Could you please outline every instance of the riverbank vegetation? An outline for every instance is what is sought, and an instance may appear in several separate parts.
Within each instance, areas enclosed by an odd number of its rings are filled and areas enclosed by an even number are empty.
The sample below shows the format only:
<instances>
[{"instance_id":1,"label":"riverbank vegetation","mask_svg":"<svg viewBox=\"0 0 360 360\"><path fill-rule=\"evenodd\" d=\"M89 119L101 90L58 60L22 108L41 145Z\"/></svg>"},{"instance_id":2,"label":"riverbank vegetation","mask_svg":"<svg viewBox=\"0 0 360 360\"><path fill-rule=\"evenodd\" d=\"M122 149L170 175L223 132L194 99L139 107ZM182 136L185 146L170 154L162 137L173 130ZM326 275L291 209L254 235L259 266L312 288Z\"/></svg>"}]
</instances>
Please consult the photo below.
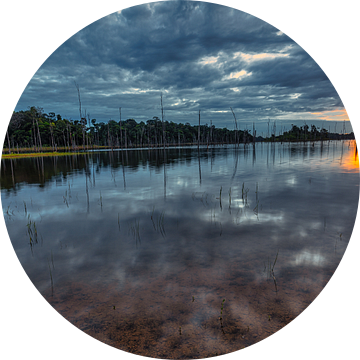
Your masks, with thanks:
<instances>
[{"instance_id":1,"label":"riverbank vegetation","mask_svg":"<svg viewBox=\"0 0 360 360\"><path fill-rule=\"evenodd\" d=\"M217 128L211 124L200 125L200 111L199 114L199 125L190 125L190 123L178 124L171 121L166 121L155 116L145 122L137 122L133 119L121 120L121 107L120 109L120 121L111 120L98 123L96 119L90 119L89 115L83 117L79 120L71 120L63 118L60 114L50 113L45 113L41 107L30 107L27 111L13 112L6 134L3 150L3 155L31 153L65 153L99 149L150 147L162 147L194 145L203 145L249 143L257 141L310 141L336 139L354 139L354 134L331 134L327 130L305 125L299 128L293 124L291 130L282 132L276 136L276 122L266 138L256 136L255 126L253 124L253 136L250 130L238 130L235 116L235 129Z\"/></svg>"},{"instance_id":2,"label":"riverbank vegetation","mask_svg":"<svg viewBox=\"0 0 360 360\"><path fill-rule=\"evenodd\" d=\"M41 108L32 107L25 111L14 112L7 130L3 153L41 152L50 150L54 152L59 151L75 151L98 148L123 148L175 146L180 145L234 143L235 139L244 142L252 141L253 137L248 130L240 131L230 130L226 128L216 128L213 124L207 125L193 126L188 123L182 124L161 120L157 117L138 123L133 118L121 121L109 120L109 122L97 122L97 120L84 117L79 120L70 120L62 118L60 114L51 113L45 114Z\"/></svg>"}]
</instances>

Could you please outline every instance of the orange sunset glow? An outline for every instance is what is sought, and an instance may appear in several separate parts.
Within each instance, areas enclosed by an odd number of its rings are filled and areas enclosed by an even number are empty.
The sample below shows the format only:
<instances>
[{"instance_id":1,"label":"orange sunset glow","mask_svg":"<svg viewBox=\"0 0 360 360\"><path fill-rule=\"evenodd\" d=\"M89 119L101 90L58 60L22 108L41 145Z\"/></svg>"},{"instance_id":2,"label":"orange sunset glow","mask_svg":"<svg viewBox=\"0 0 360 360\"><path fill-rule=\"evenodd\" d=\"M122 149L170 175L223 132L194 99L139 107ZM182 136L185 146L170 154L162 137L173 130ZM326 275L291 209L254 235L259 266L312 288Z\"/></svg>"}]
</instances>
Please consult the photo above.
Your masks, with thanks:
<instances>
[{"instance_id":1,"label":"orange sunset glow","mask_svg":"<svg viewBox=\"0 0 360 360\"><path fill-rule=\"evenodd\" d=\"M314 112L310 114L315 115L320 119L318 120L335 121L349 121L349 118L347 113L345 109L337 109L337 110L318 112Z\"/></svg>"},{"instance_id":2,"label":"orange sunset glow","mask_svg":"<svg viewBox=\"0 0 360 360\"><path fill-rule=\"evenodd\" d=\"M359 172L359 162L358 151L356 141L351 141L350 146L349 145L350 150L347 154L346 156L341 159L340 164L341 168L347 171L348 172Z\"/></svg>"}]
</instances>

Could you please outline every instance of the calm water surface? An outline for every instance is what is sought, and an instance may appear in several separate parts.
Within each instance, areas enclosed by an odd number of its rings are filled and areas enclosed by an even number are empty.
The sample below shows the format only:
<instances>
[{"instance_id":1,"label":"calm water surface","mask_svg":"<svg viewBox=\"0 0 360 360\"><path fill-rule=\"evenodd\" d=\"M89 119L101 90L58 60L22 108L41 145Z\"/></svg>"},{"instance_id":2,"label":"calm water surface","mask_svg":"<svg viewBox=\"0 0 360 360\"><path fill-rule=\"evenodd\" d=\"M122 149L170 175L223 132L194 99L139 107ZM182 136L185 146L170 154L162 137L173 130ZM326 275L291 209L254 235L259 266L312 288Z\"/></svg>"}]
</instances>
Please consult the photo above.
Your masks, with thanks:
<instances>
[{"instance_id":1,"label":"calm water surface","mask_svg":"<svg viewBox=\"0 0 360 360\"><path fill-rule=\"evenodd\" d=\"M359 196L359 168L355 141L296 144L262 144L234 147L140 150L89 153L65 157L1 160L1 192L2 206L9 235L17 255L28 276L40 292L60 314L86 333L107 344L135 354L161 358L201 358L228 353L256 343L282 328L297 316L315 299L334 273L346 249L354 226Z\"/></svg>"}]
</instances>

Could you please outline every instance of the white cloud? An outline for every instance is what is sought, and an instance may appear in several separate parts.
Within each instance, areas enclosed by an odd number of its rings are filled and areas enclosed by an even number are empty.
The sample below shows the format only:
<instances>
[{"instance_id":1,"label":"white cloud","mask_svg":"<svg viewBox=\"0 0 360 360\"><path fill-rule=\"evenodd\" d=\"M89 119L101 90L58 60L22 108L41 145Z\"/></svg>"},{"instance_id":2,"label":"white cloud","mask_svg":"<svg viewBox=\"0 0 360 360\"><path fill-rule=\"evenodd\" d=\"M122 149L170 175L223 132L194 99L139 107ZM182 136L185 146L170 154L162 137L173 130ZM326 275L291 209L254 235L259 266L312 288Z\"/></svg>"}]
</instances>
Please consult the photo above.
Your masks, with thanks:
<instances>
[{"instance_id":1,"label":"white cloud","mask_svg":"<svg viewBox=\"0 0 360 360\"><path fill-rule=\"evenodd\" d=\"M251 71L249 74L246 70L242 70L238 72L233 72L229 75L225 77L224 76L224 80L229 79L241 79L245 77L251 76L252 75Z\"/></svg>"},{"instance_id":2,"label":"white cloud","mask_svg":"<svg viewBox=\"0 0 360 360\"><path fill-rule=\"evenodd\" d=\"M199 62L200 64L205 65L212 64L216 64L219 58L219 56L215 57L216 56L209 56L207 57L203 57Z\"/></svg>"},{"instance_id":3,"label":"white cloud","mask_svg":"<svg viewBox=\"0 0 360 360\"><path fill-rule=\"evenodd\" d=\"M247 62L251 62L255 61L264 60L274 59L283 57L287 57L290 55L286 53L266 53L250 54L241 52L237 52L235 53L234 54L234 58L239 58Z\"/></svg>"}]
</instances>

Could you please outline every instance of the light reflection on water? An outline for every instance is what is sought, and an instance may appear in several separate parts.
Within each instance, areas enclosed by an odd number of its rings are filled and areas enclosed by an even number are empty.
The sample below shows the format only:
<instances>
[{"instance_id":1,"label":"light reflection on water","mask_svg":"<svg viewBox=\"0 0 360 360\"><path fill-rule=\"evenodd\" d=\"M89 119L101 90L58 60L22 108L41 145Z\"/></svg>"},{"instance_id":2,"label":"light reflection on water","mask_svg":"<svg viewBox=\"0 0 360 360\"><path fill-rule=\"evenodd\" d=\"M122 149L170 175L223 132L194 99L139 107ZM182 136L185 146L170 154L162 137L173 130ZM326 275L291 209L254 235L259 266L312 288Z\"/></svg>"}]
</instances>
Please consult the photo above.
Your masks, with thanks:
<instances>
[{"instance_id":1,"label":"light reflection on water","mask_svg":"<svg viewBox=\"0 0 360 360\"><path fill-rule=\"evenodd\" d=\"M182 149L156 150L99 153L55 159L45 158L43 163L36 159L15 160L12 165L14 172L9 171L9 162L2 162L2 205L10 237L21 264L37 288L59 312L84 331L106 343L134 353L156 357L204 357L236 350L250 345L270 335L288 323L309 305L329 280L341 259L351 235L355 219L358 200L358 162L354 142L328 142L311 144L258 144L240 148ZM218 321L222 298L226 298L222 322ZM36 223L37 241L29 241L29 222L34 236ZM276 258L274 273L269 272Z\"/></svg>"}]
</instances>

